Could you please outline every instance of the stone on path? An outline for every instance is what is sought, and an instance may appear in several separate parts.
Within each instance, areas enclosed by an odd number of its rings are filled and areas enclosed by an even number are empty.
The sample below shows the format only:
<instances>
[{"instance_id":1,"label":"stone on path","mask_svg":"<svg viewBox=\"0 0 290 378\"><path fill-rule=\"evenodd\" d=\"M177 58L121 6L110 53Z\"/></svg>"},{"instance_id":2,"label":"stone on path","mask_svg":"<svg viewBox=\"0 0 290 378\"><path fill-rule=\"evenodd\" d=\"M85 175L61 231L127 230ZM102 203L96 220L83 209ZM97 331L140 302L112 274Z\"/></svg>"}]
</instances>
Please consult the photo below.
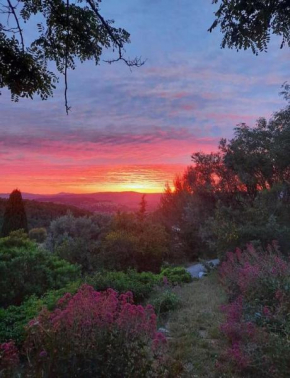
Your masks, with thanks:
<instances>
[{"instance_id":1,"label":"stone on path","mask_svg":"<svg viewBox=\"0 0 290 378\"><path fill-rule=\"evenodd\" d=\"M186 268L187 272L188 272L191 274L192 278L201 278L205 275L207 274L207 270L205 266L201 263L197 263ZM205 263L208 265L213 267L217 267L219 265L220 261L219 259L212 259L214 260L209 260Z\"/></svg>"}]
</instances>

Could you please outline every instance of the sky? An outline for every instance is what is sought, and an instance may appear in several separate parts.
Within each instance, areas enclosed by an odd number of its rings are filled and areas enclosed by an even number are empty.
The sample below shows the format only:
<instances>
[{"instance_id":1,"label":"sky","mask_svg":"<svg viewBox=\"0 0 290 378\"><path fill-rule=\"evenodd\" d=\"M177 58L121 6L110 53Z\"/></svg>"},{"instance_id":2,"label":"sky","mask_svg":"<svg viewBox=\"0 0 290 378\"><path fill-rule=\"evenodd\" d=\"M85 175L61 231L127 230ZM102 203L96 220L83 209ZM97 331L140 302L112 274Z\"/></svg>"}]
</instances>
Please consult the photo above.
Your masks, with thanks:
<instances>
[{"instance_id":1,"label":"sky","mask_svg":"<svg viewBox=\"0 0 290 378\"><path fill-rule=\"evenodd\" d=\"M255 56L249 51L238 51L219 48L222 36L218 30L212 33L207 32L214 18L213 12L218 7L208 0L104 0L101 4L101 13L106 19L115 19L115 26L124 28L131 33L131 44L126 46L127 57L141 56L146 62L144 66L131 70L120 62L110 65L103 62L97 67L91 62L77 65L77 69L69 73L69 103L72 108L68 117L65 112L63 93L63 80L61 79L53 98L46 101L21 99L18 103L11 103L9 91L3 90L0 99L0 193L12 191L16 187L24 192L37 193L120 191L162 192L166 182L171 183L175 176L182 173L191 162L191 154L198 151L209 152L216 150L220 138L232 138L235 125L244 122L253 126L258 117L270 117L272 113L285 105L279 94L282 84L288 80L289 62L289 49L279 50L280 40L272 37L268 52ZM28 38L35 33L31 27L28 31ZM105 53L104 58L112 57L112 53Z\"/></svg>"}]
</instances>

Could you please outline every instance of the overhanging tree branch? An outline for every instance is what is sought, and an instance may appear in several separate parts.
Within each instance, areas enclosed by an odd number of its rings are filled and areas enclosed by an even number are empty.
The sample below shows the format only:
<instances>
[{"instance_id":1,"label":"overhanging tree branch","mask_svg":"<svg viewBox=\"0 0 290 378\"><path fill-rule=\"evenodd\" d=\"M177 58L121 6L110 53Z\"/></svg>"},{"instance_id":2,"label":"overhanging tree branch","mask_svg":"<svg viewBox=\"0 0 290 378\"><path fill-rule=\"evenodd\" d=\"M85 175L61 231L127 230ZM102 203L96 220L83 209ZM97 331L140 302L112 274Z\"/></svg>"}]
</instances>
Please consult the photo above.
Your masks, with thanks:
<instances>
[{"instance_id":1,"label":"overhanging tree branch","mask_svg":"<svg viewBox=\"0 0 290 378\"><path fill-rule=\"evenodd\" d=\"M93 0L86 0L89 5L103 25L107 32L118 49L118 55L119 55L117 59L109 60L104 61L110 64L111 64L115 62L122 61L128 66L131 67L135 66L136 67L140 67L144 65L146 63L140 58L136 58L132 60L125 58L123 55L124 46L123 45L113 34L110 26L102 16L97 9Z\"/></svg>"},{"instance_id":2,"label":"overhanging tree branch","mask_svg":"<svg viewBox=\"0 0 290 378\"><path fill-rule=\"evenodd\" d=\"M16 23L17 24L17 28L20 35L21 42L22 48L23 53L25 49L24 43L24 40L21 27L20 26L19 20L17 15L15 11L16 7L12 5L11 1L9 0L7 0L7 2L9 6L10 11L13 15Z\"/></svg>"},{"instance_id":3,"label":"overhanging tree branch","mask_svg":"<svg viewBox=\"0 0 290 378\"><path fill-rule=\"evenodd\" d=\"M130 35L124 28L117 28L112 25L113 21L107 20L101 15L99 7L100 0L47 0L43 1L37 0L0 0L0 15L6 18L5 22L0 22L0 59L1 63L0 72L1 79L0 84L0 89L6 87L10 90L12 101L16 101L20 98L31 98L35 95L39 95L43 101L54 94L56 75L48 69L48 63L55 63L56 70L64 77L64 93L66 114L70 109L68 98L68 89L69 83L68 76L69 70L76 67L76 59L82 63L88 60L94 60L98 65L104 50L112 48L116 55L110 60L104 61L110 64L122 60L129 68L142 66L145 62L140 58L131 59L126 56L125 45L130 42ZM32 17L42 17L45 21L38 23L34 31L36 36L28 46L24 45L25 30L22 23L29 23ZM10 16L14 20L10 26Z\"/></svg>"},{"instance_id":4,"label":"overhanging tree branch","mask_svg":"<svg viewBox=\"0 0 290 378\"><path fill-rule=\"evenodd\" d=\"M65 90L64 94L65 98L65 105L67 116L70 109L70 108L68 105L68 101L67 97L68 87L67 73L68 69L68 59L69 45L68 47L69 41L69 0L66 0L66 25L67 29L66 40L65 62L64 74L65 80Z\"/></svg>"}]
</instances>

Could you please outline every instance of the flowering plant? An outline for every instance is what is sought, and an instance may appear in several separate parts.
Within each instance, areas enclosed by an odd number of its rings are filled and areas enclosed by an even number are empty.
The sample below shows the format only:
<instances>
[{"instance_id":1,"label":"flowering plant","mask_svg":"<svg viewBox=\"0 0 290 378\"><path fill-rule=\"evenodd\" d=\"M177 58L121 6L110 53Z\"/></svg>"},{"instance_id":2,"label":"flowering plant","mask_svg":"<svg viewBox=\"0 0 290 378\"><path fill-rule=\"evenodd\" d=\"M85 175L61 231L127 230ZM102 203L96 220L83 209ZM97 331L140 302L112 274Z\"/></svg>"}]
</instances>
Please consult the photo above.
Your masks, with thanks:
<instances>
[{"instance_id":1,"label":"flowering plant","mask_svg":"<svg viewBox=\"0 0 290 378\"><path fill-rule=\"evenodd\" d=\"M28 335L25 345L26 352L30 363L30 369L34 376L57 377L138 377L166 376L163 356L166 345L166 340L164 336L156 331L156 316L152 306L134 305L131 292L119 296L112 288L104 292L97 292L91 286L83 285L75 295L67 294L59 300L57 307L52 313L45 309L40 313L38 317L30 322L27 328Z\"/></svg>"},{"instance_id":2,"label":"flowering plant","mask_svg":"<svg viewBox=\"0 0 290 378\"><path fill-rule=\"evenodd\" d=\"M245 374L249 373L262 374L266 377L288 377L290 369L289 359L284 357L290 353L289 333L290 329L290 265L289 260L282 256L275 241L266 251L258 251L250 244L245 251L237 249L235 253L228 253L227 258L220 267L219 273L221 282L229 295L229 303L222 308L225 314L226 318L220 329L230 342L230 346L223 358L229 362L233 369L241 371Z\"/></svg>"},{"instance_id":3,"label":"flowering plant","mask_svg":"<svg viewBox=\"0 0 290 378\"><path fill-rule=\"evenodd\" d=\"M12 341L0 344L0 377L6 378L4 377L11 378L13 375L13 373L17 367L19 362L19 357L18 350Z\"/></svg>"}]
</instances>

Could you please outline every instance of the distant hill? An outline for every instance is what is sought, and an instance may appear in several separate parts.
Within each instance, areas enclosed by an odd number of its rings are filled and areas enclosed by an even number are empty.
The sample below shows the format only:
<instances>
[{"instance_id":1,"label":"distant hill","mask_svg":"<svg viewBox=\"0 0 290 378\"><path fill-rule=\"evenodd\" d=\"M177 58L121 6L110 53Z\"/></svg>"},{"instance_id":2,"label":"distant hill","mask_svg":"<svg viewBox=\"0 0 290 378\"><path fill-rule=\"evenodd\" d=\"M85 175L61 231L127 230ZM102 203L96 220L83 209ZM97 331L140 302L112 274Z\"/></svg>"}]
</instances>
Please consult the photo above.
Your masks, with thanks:
<instances>
[{"instance_id":1,"label":"distant hill","mask_svg":"<svg viewBox=\"0 0 290 378\"><path fill-rule=\"evenodd\" d=\"M74 216L79 217L87 215L91 215L92 213L86 210L73 206L48 202L41 202L34 200L28 200L24 200L28 221L28 225L29 229L37 227L48 227L51 221L63 215L67 214L69 210ZM0 198L0 232L2 227L4 213L6 205L7 199Z\"/></svg>"},{"instance_id":2,"label":"distant hill","mask_svg":"<svg viewBox=\"0 0 290 378\"><path fill-rule=\"evenodd\" d=\"M143 194L136 192L101 192L97 193L81 194L62 193L51 195L42 195L38 194L22 193L23 198L29 200L35 200L43 202L51 202L75 207L93 212L100 212L113 213L119 210L124 211L132 211L137 210ZM150 193L146 195L148 211L154 211L158 206L162 193ZM8 198L9 194L5 193L0 195L3 198Z\"/></svg>"}]
</instances>

